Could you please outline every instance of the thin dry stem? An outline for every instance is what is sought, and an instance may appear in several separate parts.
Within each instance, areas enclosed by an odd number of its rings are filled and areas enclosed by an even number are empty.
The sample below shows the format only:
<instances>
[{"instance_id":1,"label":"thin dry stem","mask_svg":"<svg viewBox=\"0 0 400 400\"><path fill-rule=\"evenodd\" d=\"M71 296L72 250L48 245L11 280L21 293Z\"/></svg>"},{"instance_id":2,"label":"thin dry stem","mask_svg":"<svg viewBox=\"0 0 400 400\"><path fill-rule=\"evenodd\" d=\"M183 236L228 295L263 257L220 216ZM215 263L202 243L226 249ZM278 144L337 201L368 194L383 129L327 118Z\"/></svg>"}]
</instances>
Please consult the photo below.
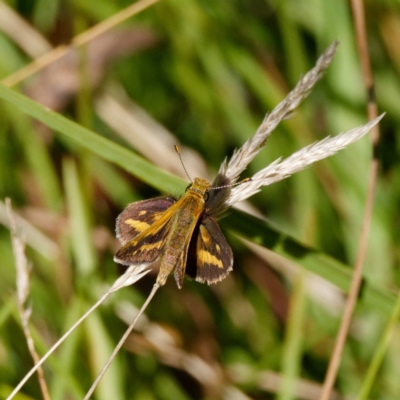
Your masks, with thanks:
<instances>
[{"instance_id":1,"label":"thin dry stem","mask_svg":"<svg viewBox=\"0 0 400 400\"><path fill-rule=\"evenodd\" d=\"M13 214L17 225L24 233L24 238L26 243L45 258L51 261L56 260L59 255L60 250L58 244L54 241L49 238L33 225L25 219L18 215ZM5 204L0 200L0 223L9 228L10 228L9 221L7 215L7 209Z\"/></svg>"},{"instance_id":2,"label":"thin dry stem","mask_svg":"<svg viewBox=\"0 0 400 400\"><path fill-rule=\"evenodd\" d=\"M87 30L83 33L77 36L72 40L70 45L63 45L59 46L53 50L38 58L26 66L17 71L1 81L2 84L8 87L14 86L47 66L65 55L70 49L72 47L78 48L111 29L122 22L158 2L160 0L140 0L116 14Z\"/></svg>"},{"instance_id":3,"label":"thin dry stem","mask_svg":"<svg viewBox=\"0 0 400 400\"><path fill-rule=\"evenodd\" d=\"M47 359L62 343L95 309L110 295L111 291L110 289L101 297L99 301L94 304L79 320L75 322L75 323L48 351L18 384L7 398L6 400L10 400L14 398L14 397L27 381L36 371Z\"/></svg>"},{"instance_id":4,"label":"thin dry stem","mask_svg":"<svg viewBox=\"0 0 400 400\"><path fill-rule=\"evenodd\" d=\"M366 201L363 220L356 259L354 267L354 272L347 301L339 330L324 382L321 400L329 400L333 389L340 363L341 357L348 332L361 285L363 268L367 248L367 244L371 223L375 193L379 164L376 155L376 149L379 139L379 128L377 124L372 131L372 142L374 149L374 155L370 165L369 178ZM374 93L373 77L369 57L364 12L363 0L351 0L356 33L357 44L360 55L364 81L368 97L367 111L369 120L375 119L378 114Z\"/></svg>"},{"instance_id":5,"label":"thin dry stem","mask_svg":"<svg viewBox=\"0 0 400 400\"><path fill-rule=\"evenodd\" d=\"M41 359L35 360L35 365L13 390L13 391L6 400L11 400L18 392L26 382L47 359L63 342L96 308L106 300L109 295L123 287L130 285L137 281L151 270L147 268L149 264L141 264L139 265L131 265L128 269L121 277L117 279L109 290L77 321L71 327L47 352Z\"/></svg>"},{"instance_id":6,"label":"thin dry stem","mask_svg":"<svg viewBox=\"0 0 400 400\"><path fill-rule=\"evenodd\" d=\"M38 30L34 28L22 18L19 14L3 1L0 1L0 29L15 43L32 58L37 57L51 50L51 46Z\"/></svg>"},{"instance_id":7,"label":"thin dry stem","mask_svg":"<svg viewBox=\"0 0 400 400\"><path fill-rule=\"evenodd\" d=\"M129 335L133 329L136 323L147 307L156 293L159 288L160 287L158 283L155 283L151 292L131 324L126 331L118 343L113 352L97 377L84 398L84 400L88 400L90 398L98 384L117 354Z\"/></svg>"},{"instance_id":8,"label":"thin dry stem","mask_svg":"<svg viewBox=\"0 0 400 400\"><path fill-rule=\"evenodd\" d=\"M8 197L6 201L7 212L10 226L10 230L15 261L16 271L17 303L24 333L29 351L35 364L39 364L40 358L36 350L29 326L29 321L31 313L31 308L26 306L30 291L30 271L31 269L25 254L25 243L22 238L18 235L16 220L12 210L11 201ZM44 373L42 368L37 368L39 383L44 400L50 400L48 388L45 380Z\"/></svg>"}]
</instances>

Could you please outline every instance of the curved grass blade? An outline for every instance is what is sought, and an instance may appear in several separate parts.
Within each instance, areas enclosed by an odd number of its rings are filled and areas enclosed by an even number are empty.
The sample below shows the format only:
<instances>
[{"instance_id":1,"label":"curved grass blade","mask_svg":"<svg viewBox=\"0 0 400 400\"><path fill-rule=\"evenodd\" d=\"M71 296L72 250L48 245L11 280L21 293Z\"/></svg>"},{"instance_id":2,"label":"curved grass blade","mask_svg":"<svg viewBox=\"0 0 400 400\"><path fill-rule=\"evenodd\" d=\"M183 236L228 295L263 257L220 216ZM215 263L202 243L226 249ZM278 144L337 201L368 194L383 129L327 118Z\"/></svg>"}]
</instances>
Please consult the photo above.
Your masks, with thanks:
<instances>
[{"instance_id":1,"label":"curved grass blade","mask_svg":"<svg viewBox=\"0 0 400 400\"><path fill-rule=\"evenodd\" d=\"M170 193L176 192L177 188L183 190L186 185L181 179L158 168L122 146L115 143L103 137L49 109L23 95L0 84L0 98L5 100L14 105L20 110L36 119L80 145L101 157L119 166L138 178L163 192Z\"/></svg>"}]
</instances>

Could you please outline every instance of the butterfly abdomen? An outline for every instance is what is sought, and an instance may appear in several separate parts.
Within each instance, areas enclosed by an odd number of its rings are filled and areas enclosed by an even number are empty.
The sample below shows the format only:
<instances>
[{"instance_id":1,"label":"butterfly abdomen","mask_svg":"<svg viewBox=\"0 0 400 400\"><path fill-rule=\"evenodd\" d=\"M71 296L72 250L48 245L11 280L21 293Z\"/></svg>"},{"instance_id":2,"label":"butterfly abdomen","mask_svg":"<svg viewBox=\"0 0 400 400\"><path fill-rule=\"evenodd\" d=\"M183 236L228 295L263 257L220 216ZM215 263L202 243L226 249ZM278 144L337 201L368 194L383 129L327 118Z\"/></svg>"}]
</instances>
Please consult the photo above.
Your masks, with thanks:
<instances>
[{"instance_id":1,"label":"butterfly abdomen","mask_svg":"<svg viewBox=\"0 0 400 400\"><path fill-rule=\"evenodd\" d=\"M170 222L171 226L170 232L161 261L160 272L157 281L160 285L164 285L168 276L173 270L178 287L181 289L185 273L188 249L194 229L204 212L205 206L204 195L194 192L189 196L185 196L178 200L177 210Z\"/></svg>"}]
</instances>

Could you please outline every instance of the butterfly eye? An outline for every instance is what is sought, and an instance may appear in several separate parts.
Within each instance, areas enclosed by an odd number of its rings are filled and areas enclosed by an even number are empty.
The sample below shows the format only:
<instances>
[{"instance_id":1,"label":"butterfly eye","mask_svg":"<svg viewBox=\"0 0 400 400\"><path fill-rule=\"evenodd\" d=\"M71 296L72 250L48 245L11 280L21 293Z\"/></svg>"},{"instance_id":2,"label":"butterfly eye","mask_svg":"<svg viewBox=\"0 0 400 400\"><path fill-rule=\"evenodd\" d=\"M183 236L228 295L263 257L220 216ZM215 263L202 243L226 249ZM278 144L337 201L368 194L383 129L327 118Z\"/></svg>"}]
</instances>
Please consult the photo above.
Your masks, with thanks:
<instances>
[{"instance_id":1,"label":"butterfly eye","mask_svg":"<svg viewBox=\"0 0 400 400\"><path fill-rule=\"evenodd\" d=\"M190 184L186 187L185 192L186 192L191 188L192 184Z\"/></svg>"},{"instance_id":2,"label":"butterfly eye","mask_svg":"<svg viewBox=\"0 0 400 400\"><path fill-rule=\"evenodd\" d=\"M209 194L210 193L206 192L204 194L204 199L206 202L209 198Z\"/></svg>"}]
</instances>

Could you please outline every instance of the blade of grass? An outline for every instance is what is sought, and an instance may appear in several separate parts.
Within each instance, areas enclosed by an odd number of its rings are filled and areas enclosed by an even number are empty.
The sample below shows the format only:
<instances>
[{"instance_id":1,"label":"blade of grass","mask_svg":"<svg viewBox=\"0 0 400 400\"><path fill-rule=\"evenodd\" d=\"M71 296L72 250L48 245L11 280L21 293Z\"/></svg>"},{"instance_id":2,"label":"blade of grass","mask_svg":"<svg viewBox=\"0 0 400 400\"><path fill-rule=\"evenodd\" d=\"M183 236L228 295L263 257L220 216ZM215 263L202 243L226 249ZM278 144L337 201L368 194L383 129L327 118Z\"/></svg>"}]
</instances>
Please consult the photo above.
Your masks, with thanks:
<instances>
[{"instance_id":1,"label":"blade of grass","mask_svg":"<svg viewBox=\"0 0 400 400\"><path fill-rule=\"evenodd\" d=\"M87 348L89 359L89 364L92 375L96 376L97 372L106 362L113 349L114 343L110 337L104 322L97 314L93 313L85 322L86 333L87 337ZM123 382L125 381L119 360L114 360L112 364L108 367L108 372L100 382L97 397L100 400L106 400L110 399L121 400L125 398L124 393L124 387Z\"/></svg>"},{"instance_id":2,"label":"blade of grass","mask_svg":"<svg viewBox=\"0 0 400 400\"><path fill-rule=\"evenodd\" d=\"M400 315L400 296L398 294L396 303L393 308L390 317L384 330L381 336L372 360L370 364L363 382L363 384L357 397L357 400L364 400L368 399L371 389L383 360L384 357L391 339L397 326Z\"/></svg>"},{"instance_id":3,"label":"blade of grass","mask_svg":"<svg viewBox=\"0 0 400 400\"><path fill-rule=\"evenodd\" d=\"M65 159L63 163L63 171L65 188L68 206L70 229L70 238L76 264L81 277L85 277L94 271L97 262L96 257L96 253L93 247L93 241L91 235L91 228L88 220L89 212L89 208L85 202L78 175L77 167L72 159Z\"/></svg>"},{"instance_id":4,"label":"blade of grass","mask_svg":"<svg viewBox=\"0 0 400 400\"><path fill-rule=\"evenodd\" d=\"M296 389L296 383L299 377L303 337L303 326L306 308L306 297L304 279L304 271L300 271L297 275L291 297L289 314L286 326L285 338L284 343L282 361L282 380L279 389L277 400L290 400L297 396Z\"/></svg>"},{"instance_id":5,"label":"blade of grass","mask_svg":"<svg viewBox=\"0 0 400 400\"><path fill-rule=\"evenodd\" d=\"M51 400L62 400L69 397L74 399L74 396L79 398L84 397L82 393L77 394L76 382L74 388L72 382L74 379L74 369L75 363L81 351L80 345L82 337L82 329L77 329L77 331L69 337L69 338L59 350L56 361L53 357L53 363L59 363L57 364L63 368L53 368L54 374L57 378L52 380L51 391ZM64 316L63 331L67 331L72 324L81 317L84 302L77 298L69 303ZM51 366L52 359L48 362ZM47 349L47 346L45 346L44 353Z\"/></svg>"},{"instance_id":6,"label":"blade of grass","mask_svg":"<svg viewBox=\"0 0 400 400\"><path fill-rule=\"evenodd\" d=\"M37 184L37 189L44 204L52 211L59 211L62 206L62 197L57 175L54 165L51 159L50 151L42 139L35 133L31 122L26 115L22 115L14 108L8 106L4 108L10 118L13 129L20 141L20 148L24 151L25 157L28 163L29 171L34 178Z\"/></svg>"},{"instance_id":7,"label":"blade of grass","mask_svg":"<svg viewBox=\"0 0 400 400\"><path fill-rule=\"evenodd\" d=\"M289 259L294 261L309 271L315 273L338 287L347 293L349 289L352 272L352 269L339 261L323 253L302 244L285 234L271 227L269 223L260 219L235 209L231 209L230 214L227 218L221 221L221 226L231 230L255 243L265 247ZM362 300L370 307L378 310L387 315L391 313L392 308L395 301L394 295L377 287L371 282L363 281Z\"/></svg>"},{"instance_id":8,"label":"blade of grass","mask_svg":"<svg viewBox=\"0 0 400 400\"><path fill-rule=\"evenodd\" d=\"M0 84L0 98L9 102L25 113L44 123L51 128L71 139L84 148L89 150L103 158L119 166L138 178L159 190L166 193L174 193L178 189L183 190L187 184L180 179L160 169L121 146L108 140L77 124L24 96Z\"/></svg>"}]
</instances>

